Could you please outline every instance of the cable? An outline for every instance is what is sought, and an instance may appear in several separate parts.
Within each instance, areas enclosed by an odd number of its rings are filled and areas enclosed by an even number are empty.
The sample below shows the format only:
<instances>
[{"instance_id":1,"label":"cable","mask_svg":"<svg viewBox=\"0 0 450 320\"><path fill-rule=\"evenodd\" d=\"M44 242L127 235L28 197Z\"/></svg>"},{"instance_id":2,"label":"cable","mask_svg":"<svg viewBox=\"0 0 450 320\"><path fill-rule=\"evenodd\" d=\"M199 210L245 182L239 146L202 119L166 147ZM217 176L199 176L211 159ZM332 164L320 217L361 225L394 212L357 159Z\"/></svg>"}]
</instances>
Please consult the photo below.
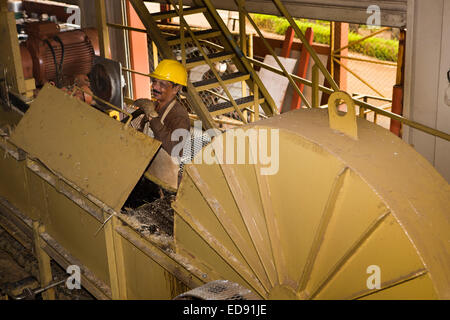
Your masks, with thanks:
<instances>
[{"instance_id":1,"label":"cable","mask_svg":"<svg viewBox=\"0 0 450 320\"><path fill-rule=\"evenodd\" d=\"M53 47L50 42L46 39L45 42L51 50L55 67L56 78L55 80L57 88L61 88L63 84L63 73L62 73L64 57L64 46L60 38L56 36L53 39L59 43L61 47L61 59L59 65L56 57L56 53Z\"/></svg>"},{"instance_id":2,"label":"cable","mask_svg":"<svg viewBox=\"0 0 450 320\"><path fill-rule=\"evenodd\" d=\"M58 71L56 75L58 79L62 86L63 78L63 65L65 52L65 48L63 43L61 39L57 36L54 36L54 40L58 42L60 44L61 48L61 59L59 65Z\"/></svg>"}]
</instances>

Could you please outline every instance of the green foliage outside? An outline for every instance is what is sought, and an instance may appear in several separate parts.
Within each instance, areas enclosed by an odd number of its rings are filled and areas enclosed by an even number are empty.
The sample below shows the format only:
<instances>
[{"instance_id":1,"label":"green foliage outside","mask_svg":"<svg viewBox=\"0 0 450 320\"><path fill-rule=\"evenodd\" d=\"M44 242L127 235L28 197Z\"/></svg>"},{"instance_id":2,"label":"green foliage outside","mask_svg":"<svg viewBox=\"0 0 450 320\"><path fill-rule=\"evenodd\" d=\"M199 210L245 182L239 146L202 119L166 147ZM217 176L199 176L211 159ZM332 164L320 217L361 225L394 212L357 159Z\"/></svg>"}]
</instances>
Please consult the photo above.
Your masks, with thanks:
<instances>
[{"instance_id":1,"label":"green foliage outside","mask_svg":"<svg viewBox=\"0 0 450 320\"><path fill-rule=\"evenodd\" d=\"M375 37L372 37L349 47L350 51L362 54L382 60L396 62L398 55L398 41L379 38ZM251 14L258 27L262 29L279 34L284 35L289 25L288 21L284 18L274 16L259 14ZM308 27L311 27L314 33L314 42L322 44L330 44L330 28L328 23L320 22L312 22L301 20L296 20L296 22L302 32L304 33ZM350 43L362 38L362 36L353 32L349 32L348 39L349 43Z\"/></svg>"}]
</instances>

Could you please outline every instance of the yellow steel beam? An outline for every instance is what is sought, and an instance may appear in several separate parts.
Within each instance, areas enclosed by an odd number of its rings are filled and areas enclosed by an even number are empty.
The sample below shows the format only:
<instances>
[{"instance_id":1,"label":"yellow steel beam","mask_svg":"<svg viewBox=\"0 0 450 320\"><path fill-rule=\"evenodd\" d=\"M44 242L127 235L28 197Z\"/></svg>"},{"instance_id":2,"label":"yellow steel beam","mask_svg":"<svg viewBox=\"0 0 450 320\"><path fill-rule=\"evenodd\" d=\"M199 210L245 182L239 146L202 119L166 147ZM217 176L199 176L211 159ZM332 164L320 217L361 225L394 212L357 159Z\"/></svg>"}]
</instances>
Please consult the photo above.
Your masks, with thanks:
<instances>
[{"instance_id":1,"label":"yellow steel beam","mask_svg":"<svg viewBox=\"0 0 450 320\"><path fill-rule=\"evenodd\" d=\"M147 32L145 29L137 28L129 26L122 25L120 24L110 23L106 23L107 26L110 27L118 29L122 29L132 31L144 33L148 33Z\"/></svg>"},{"instance_id":2,"label":"yellow steel beam","mask_svg":"<svg viewBox=\"0 0 450 320\"><path fill-rule=\"evenodd\" d=\"M8 12L7 9L6 4L3 5L5 6L0 12L0 37L2 45L2 52L0 55L0 71L1 77L3 77L4 69L2 68L6 68L6 83L12 87L10 91L14 91L22 95L27 92L26 80L25 82L22 66L22 62L19 45L17 34L16 24L13 12Z\"/></svg>"},{"instance_id":3,"label":"yellow steel beam","mask_svg":"<svg viewBox=\"0 0 450 320\"><path fill-rule=\"evenodd\" d=\"M162 56L166 59L175 59L175 57L172 50L165 39L164 39L159 31L158 26L148 11L148 10L143 1L135 0L129 0L142 22L146 29L148 34L157 46ZM197 114L201 117L204 128L215 128L217 127L207 109L198 94L196 94L194 87L189 80L187 86L188 92L187 97L191 106Z\"/></svg>"},{"instance_id":4,"label":"yellow steel beam","mask_svg":"<svg viewBox=\"0 0 450 320\"><path fill-rule=\"evenodd\" d=\"M180 20L180 41L181 51L182 63L185 67L186 63L186 49L185 44L186 46L185 34L185 30L181 22L182 18L184 20L183 0L179 0L179 4L178 5L179 11L176 13L179 14Z\"/></svg>"},{"instance_id":5,"label":"yellow steel beam","mask_svg":"<svg viewBox=\"0 0 450 320\"><path fill-rule=\"evenodd\" d=\"M251 109L248 108L251 107L257 104L258 106L262 103L264 102L264 98L254 99L255 100L241 104L239 104L239 109L240 109L244 110L241 112L251 110ZM212 111L211 113L213 116L220 115L230 112L232 112L235 110L234 107L229 107L231 108L228 108L216 111ZM250 111L252 112L254 110Z\"/></svg>"},{"instance_id":6,"label":"yellow steel beam","mask_svg":"<svg viewBox=\"0 0 450 320\"><path fill-rule=\"evenodd\" d=\"M248 60L257 66L264 68L270 71L280 75L284 75L283 70L277 68L264 63L252 58L248 57L247 56L247 60ZM296 81L311 87L313 85L311 81L300 77L294 74L290 74L291 77ZM318 85L319 90L329 94L335 92L331 89L321 85Z\"/></svg>"},{"instance_id":7,"label":"yellow steel beam","mask_svg":"<svg viewBox=\"0 0 450 320\"><path fill-rule=\"evenodd\" d=\"M6 12L8 11L7 2L9 1L5 0L0 0L0 11Z\"/></svg>"},{"instance_id":8,"label":"yellow steel beam","mask_svg":"<svg viewBox=\"0 0 450 320\"><path fill-rule=\"evenodd\" d=\"M189 33L191 38L195 43L197 47L212 71L218 81L225 92L236 111L244 123L249 122L244 117L241 111L228 89L225 82L224 82L216 69L213 65L207 54L201 46L194 33L190 28L186 21L182 15L180 15L180 26L184 25ZM177 12L179 13L179 10L173 2L174 1L170 0L169 1Z\"/></svg>"},{"instance_id":9,"label":"yellow steel beam","mask_svg":"<svg viewBox=\"0 0 450 320\"><path fill-rule=\"evenodd\" d=\"M39 279L41 287L43 288L49 285L53 280L50 262L50 258L48 254L43 250L40 237L40 234L44 232L44 227L37 221L33 221L33 229L34 247L39 266ZM55 300L55 292L53 288L47 290L42 294L44 299L49 300Z\"/></svg>"},{"instance_id":10,"label":"yellow steel beam","mask_svg":"<svg viewBox=\"0 0 450 320\"><path fill-rule=\"evenodd\" d=\"M280 0L272 0L280 12L288 21L294 30L297 36L301 41L304 47L310 54L313 60L318 66L320 70L332 87L333 91L338 91L339 87L334 80L312 47L308 42L305 36L293 19L289 12Z\"/></svg>"},{"instance_id":11,"label":"yellow steel beam","mask_svg":"<svg viewBox=\"0 0 450 320\"><path fill-rule=\"evenodd\" d=\"M253 107L254 111L254 121L258 121L259 120L261 115L260 114L258 101L259 95L258 87L257 86L255 82L253 91L254 93L254 103Z\"/></svg>"},{"instance_id":12,"label":"yellow steel beam","mask_svg":"<svg viewBox=\"0 0 450 320\"><path fill-rule=\"evenodd\" d=\"M109 32L107 27L106 18L106 8L104 0L96 0L95 5L96 5L97 25L99 40L100 52L101 56L106 58L111 59L110 45Z\"/></svg>"},{"instance_id":13,"label":"yellow steel beam","mask_svg":"<svg viewBox=\"0 0 450 320\"><path fill-rule=\"evenodd\" d=\"M383 97L366 94L357 94L353 93L355 94L353 98L358 99L366 99L365 102L367 102L367 99L371 99L381 101L392 102L392 99L387 97Z\"/></svg>"},{"instance_id":14,"label":"yellow steel beam","mask_svg":"<svg viewBox=\"0 0 450 320\"><path fill-rule=\"evenodd\" d=\"M333 57L344 59L357 61L366 62L383 65L385 65L397 67L397 63L383 61L377 60L373 60L357 58L356 57L344 56L334 54Z\"/></svg>"},{"instance_id":15,"label":"yellow steel beam","mask_svg":"<svg viewBox=\"0 0 450 320\"><path fill-rule=\"evenodd\" d=\"M318 65L313 65L312 70L312 107L314 108L318 108L319 106L319 70L317 66Z\"/></svg>"},{"instance_id":16,"label":"yellow steel beam","mask_svg":"<svg viewBox=\"0 0 450 320\"><path fill-rule=\"evenodd\" d=\"M203 85L196 87L196 89L198 92L218 87L222 84L224 85L234 83L240 81L244 81L250 78L250 75L246 74L244 74L237 77L233 77L228 79L222 79L222 82L219 81L219 83L215 82Z\"/></svg>"},{"instance_id":17,"label":"yellow steel beam","mask_svg":"<svg viewBox=\"0 0 450 320\"><path fill-rule=\"evenodd\" d=\"M333 60L340 65L342 67L349 72L359 80L375 92L382 97L384 97L385 96L381 93L366 81L361 77L338 60L336 59Z\"/></svg>"},{"instance_id":18,"label":"yellow steel beam","mask_svg":"<svg viewBox=\"0 0 450 320\"><path fill-rule=\"evenodd\" d=\"M427 126L414 121L410 120L391 112L384 110L362 101L354 99L355 104L360 106L366 109L369 109L375 112L375 114L379 114L401 122L406 125L419 130L440 138L450 141L450 134L449 134Z\"/></svg>"},{"instance_id":19,"label":"yellow steel beam","mask_svg":"<svg viewBox=\"0 0 450 320\"><path fill-rule=\"evenodd\" d=\"M152 14L150 15L152 16L154 20L163 20L177 17L177 13L176 12L171 10L172 11L164 12L160 12ZM194 7L192 8L185 8L184 11L184 15L190 15L200 13L202 13L206 11L206 7Z\"/></svg>"},{"instance_id":20,"label":"yellow steel beam","mask_svg":"<svg viewBox=\"0 0 450 320\"><path fill-rule=\"evenodd\" d=\"M330 57L331 61L330 66L330 74L333 79L334 79L335 74L334 73L334 66L333 61L334 57L335 41L335 37L336 25L334 21L331 21L330 26Z\"/></svg>"},{"instance_id":21,"label":"yellow steel beam","mask_svg":"<svg viewBox=\"0 0 450 320\"><path fill-rule=\"evenodd\" d=\"M287 77L294 89L297 93L302 99L305 103L305 105L309 108L311 107L310 104L295 82L292 77L287 71L279 59L273 48L271 46L267 41L258 27L245 8L244 9L243 7L239 9L242 10L246 15L249 21L252 25L262 40L266 47L274 58L277 63L283 71L284 76Z\"/></svg>"},{"instance_id":22,"label":"yellow steel beam","mask_svg":"<svg viewBox=\"0 0 450 320\"><path fill-rule=\"evenodd\" d=\"M384 116L388 117L392 119L397 120L411 127L446 140L450 141L450 135L446 133L427 126L411 120L405 118L401 116L391 112L381 109L366 102L353 98L352 98L355 104L366 109L369 109ZM253 63L257 65L280 75L283 75L283 71L281 70L263 63L258 60L246 58ZM293 74L291 75L294 79L299 82L312 87L312 82L308 80L304 79ZM334 92L332 89L319 85L318 89L326 93L331 94Z\"/></svg>"},{"instance_id":23,"label":"yellow steel beam","mask_svg":"<svg viewBox=\"0 0 450 320\"><path fill-rule=\"evenodd\" d=\"M221 119L217 118L214 118L214 121L221 124L224 124L238 126L242 126L244 123L241 121L230 118ZM195 121L199 120L199 117L197 115L193 114L189 114L189 118L194 121Z\"/></svg>"},{"instance_id":24,"label":"yellow steel beam","mask_svg":"<svg viewBox=\"0 0 450 320\"><path fill-rule=\"evenodd\" d=\"M197 40L202 39L214 38L220 36L222 32L213 30L209 30L205 32L200 32L197 34L189 35L185 37L185 42L193 40L194 36ZM181 38L177 37L173 37L175 38L169 39L167 41L170 46L181 44ZM181 34L181 30L180 28L180 32Z\"/></svg>"},{"instance_id":25,"label":"yellow steel beam","mask_svg":"<svg viewBox=\"0 0 450 320\"><path fill-rule=\"evenodd\" d=\"M248 54L247 38L246 31L246 19L245 14L243 14L242 10L239 9L239 31L240 43L240 47L243 52L244 56L247 56ZM242 97L248 96L247 95L247 90L246 81L242 81L241 83L241 87ZM239 0L239 7L245 7L245 0ZM247 119L247 113L245 110L242 115Z\"/></svg>"},{"instance_id":26,"label":"yellow steel beam","mask_svg":"<svg viewBox=\"0 0 450 320\"><path fill-rule=\"evenodd\" d=\"M145 29L138 28L125 25L122 24L110 23L109 22L105 24L109 27L117 29L132 31L143 33L147 33L147 30ZM163 28L178 30L179 28L176 26L171 26L167 25L157 24L158 27ZM165 32L161 31L161 34L164 35L169 36L173 36L173 34L168 32Z\"/></svg>"},{"instance_id":27,"label":"yellow steel beam","mask_svg":"<svg viewBox=\"0 0 450 320\"><path fill-rule=\"evenodd\" d=\"M247 70L247 72L251 74L251 79L247 83L250 87L254 86L255 81L257 85L264 98L265 102L262 107L266 113L270 115L274 114L278 114L278 109L273 99L269 93L261 80L258 75L249 62L243 55L242 51L238 44L234 41L233 36L225 24L223 20L219 15L216 10L214 6L210 0L202 0L208 9L209 15L205 15L211 25L217 26L221 30L223 34L224 44L227 50L232 50L238 55L233 61L240 70Z\"/></svg>"},{"instance_id":28,"label":"yellow steel beam","mask_svg":"<svg viewBox=\"0 0 450 320\"><path fill-rule=\"evenodd\" d=\"M133 73L144 76L149 77L150 77L150 74L146 73L144 73L134 70L128 68L122 67L122 70L128 72Z\"/></svg>"},{"instance_id":29,"label":"yellow steel beam","mask_svg":"<svg viewBox=\"0 0 450 320\"><path fill-rule=\"evenodd\" d=\"M385 31L391 28L387 27L386 27L379 30L361 38L357 40L352 42L345 46L334 50L333 54L335 54L345 49L350 47L355 44L359 43L367 39ZM276 0L274 1L279 1L277 0Z\"/></svg>"}]
</instances>

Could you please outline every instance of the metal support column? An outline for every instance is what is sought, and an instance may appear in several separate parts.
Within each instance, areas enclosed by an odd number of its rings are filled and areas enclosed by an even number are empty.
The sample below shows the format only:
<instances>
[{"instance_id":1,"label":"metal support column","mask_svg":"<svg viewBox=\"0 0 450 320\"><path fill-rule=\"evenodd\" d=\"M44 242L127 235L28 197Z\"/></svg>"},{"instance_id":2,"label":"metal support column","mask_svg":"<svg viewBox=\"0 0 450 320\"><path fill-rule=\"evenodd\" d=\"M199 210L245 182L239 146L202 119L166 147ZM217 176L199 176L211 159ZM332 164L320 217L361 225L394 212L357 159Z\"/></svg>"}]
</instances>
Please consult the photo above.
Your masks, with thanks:
<instances>
[{"instance_id":1,"label":"metal support column","mask_svg":"<svg viewBox=\"0 0 450 320\"><path fill-rule=\"evenodd\" d=\"M100 52L101 56L106 58L111 59L110 45L109 32L107 27L106 18L106 11L105 0L96 0L96 9L97 21L97 25L99 40Z\"/></svg>"},{"instance_id":2,"label":"metal support column","mask_svg":"<svg viewBox=\"0 0 450 320\"><path fill-rule=\"evenodd\" d=\"M40 234L44 232L44 226L37 221L33 221L33 228L34 248L35 254L38 261L39 269L39 278L40 284L42 288L47 287L52 281L52 273L51 269L50 258L48 254L43 250L41 243L41 239ZM46 300L55 300L55 292L53 288L51 288L42 293L43 298Z\"/></svg>"},{"instance_id":3,"label":"metal support column","mask_svg":"<svg viewBox=\"0 0 450 320\"><path fill-rule=\"evenodd\" d=\"M238 0L239 18L239 28L240 46L244 56L247 56L248 52L247 42L246 25L246 17L244 13L242 12L241 8L246 6L245 5L245 0ZM247 95L247 88L246 81L242 81L241 83L242 89L242 97L248 96ZM248 113L244 110L242 113L244 118L247 119Z\"/></svg>"}]
</instances>

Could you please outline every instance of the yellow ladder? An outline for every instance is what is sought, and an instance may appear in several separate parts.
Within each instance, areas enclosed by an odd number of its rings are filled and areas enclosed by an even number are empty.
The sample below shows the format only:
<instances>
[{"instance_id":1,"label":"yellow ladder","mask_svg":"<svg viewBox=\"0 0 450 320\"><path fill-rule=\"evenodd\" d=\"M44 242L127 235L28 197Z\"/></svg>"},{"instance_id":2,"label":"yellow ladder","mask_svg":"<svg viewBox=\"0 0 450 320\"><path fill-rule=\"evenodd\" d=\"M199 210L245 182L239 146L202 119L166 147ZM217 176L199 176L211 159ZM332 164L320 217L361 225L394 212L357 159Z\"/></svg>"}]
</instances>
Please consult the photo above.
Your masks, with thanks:
<instances>
[{"instance_id":1,"label":"yellow ladder","mask_svg":"<svg viewBox=\"0 0 450 320\"><path fill-rule=\"evenodd\" d=\"M212 117L234 112L242 122L246 124L249 120L258 120L260 105L267 117L278 113L276 105L258 75L237 43L210 1L197 1L203 6L185 8L181 5L181 1L177 3L173 0L167 1L175 9L167 12L150 13L143 1L137 0L129 0L146 29L148 36L157 48L161 59L176 59L176 52L181 50L181 60L188 70L201 65L208 65L210 77L193 82L188 80L186 97L193 110L199 117L205 128L213 128L217 127ZM195 30L187 24L184 16L202 13L212 28L206 30ZM180 28L173 33L164 32L159 26L157 22L171 18L180 18ZM215 64L223 62L230 59L236 70L232 72L224 74L215 68ZM237 82L242 82L241 96L238 97L230 92L229 86ZM188 57L185 50L193 48L199 52L198 56ZM217 103L204 103L204 96L215 96ZM247 117L247 112L252 113L251 117ZM218 93L221 87L224 93ZM250 91L247 95L247 85Z\"/></svg>"}]
</instances>

